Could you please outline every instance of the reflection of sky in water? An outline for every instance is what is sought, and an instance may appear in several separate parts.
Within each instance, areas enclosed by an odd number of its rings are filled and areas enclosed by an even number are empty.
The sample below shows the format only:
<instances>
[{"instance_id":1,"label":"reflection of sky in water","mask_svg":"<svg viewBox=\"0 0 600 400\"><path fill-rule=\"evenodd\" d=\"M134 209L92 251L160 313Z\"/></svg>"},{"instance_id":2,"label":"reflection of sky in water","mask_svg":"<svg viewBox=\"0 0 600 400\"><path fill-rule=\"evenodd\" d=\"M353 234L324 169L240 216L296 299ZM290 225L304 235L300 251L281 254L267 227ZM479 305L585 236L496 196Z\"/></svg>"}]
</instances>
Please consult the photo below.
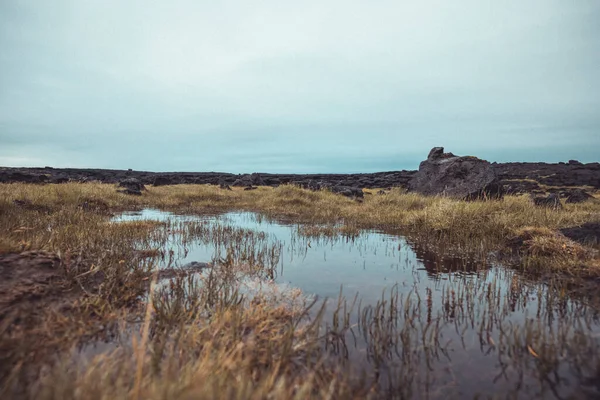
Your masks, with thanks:
<instances>
[{"instance_id":1,"label":"reflection of sky in water","mask_svg":"<svg viewBox=\"0 0 600 400\"><path fill-rule=\"evenodd\" d=\"M153 210L122 214L117 220L165 220L182 221L199 220L268 233L267 240L282 242L282 250L276 278L281 290L288 288L298 288L308 295L336 299L342 286L344 296L350 300L358 293L363 305L372 305L382 298L382 290L388 293L395 284L401 297L411 293L411 299L416 303L420 297L422 304L419 316L421 322L426 320L426 295L431 292L431 310L434 319L444 312L443 293L462 292L469 286L476 295L463 303L471 305L471 319L466 318L464 310L457 313L457 318L448 320L441 327L443 342L448 344L448 359L439 359L435 367L436 385L454 387L451 391L453 395L470 397L480 390L487 393L495 389L514 387L517 376L523 374L527 382L535 382L533 369L518 373L511 368L494 384L493 379L498 373L498 355L488 344L482 345L479 323L489 317L491 311L497 318L490 330L489 336L494 343L499 341L499 327L512 329L522 327L527 320L537 319L541 309L540 322L546 331L555 330L563 318L577 318L577 313L585 314L585 308L575 301L549 305L546 300L547 288L542 284L523 281L514 271L492 266L477 273L437 273L427 253L419 249L415 252L403 237L373 232L364 232L354 239L339 238L335 240L302 238L297 233L298 225L271 222L252 213L230 213L215 217L181 216ZM178 261L179 266L191 261L209 262L215 254L215 247L210 244L196 244L189 247L188 255ZM495 287L495 305L489 306L485 292ZM595 319L587 334L598 340L598 323ZM443 265L445 271L456 271L456 259ZM364 353L356 352L349 357L364 364ZM333 312L330 305L326 314L330 321ZM351 322L358 321L355 314ZM360 337L357 344L364 345Z\"/></svg>"},{"instance_id":2,"label":"reflection of sky in water","mask_svg":"<svg viewBox=\"0 0 600 400\"><path fill-rule=\"evenodd\" d=\"M452 273L435 272L432 261L426 262L421 257L429 255L420 251L416 253L403 237L375 232L362 232L357 238L319 239L302 238L297 233L298 225L277 223L253 213L229 213L218 216L183 216L157 210L126 212L114 220L121 221L148 220L168 221L203 221L231 226L266 233L268 242L273 243L277 241L283 244L275 282L300 289L306 293L331 298L337 298L341 287L346 298L352 298L358 293L367 303L379 301L384 290L389 291L396 284L401 295L416 292L423 296L428 288L440 297L442 292L462 288L467 284L482 288L494 283L502 296L516 280L519 284L520 304L513 309L523 318L524 314L519 313L519 305L535 303L546 288L542 285L523 281L513 271L493 266L476 273L463 273L453 260L440 262L445 270L456 271ZM215 255L215 245L198 242L190 245L186 256L180 253L176 265L182 265L192 261L209 262Z\"/></svg>"},{"instance_id":3,"label":"reflection of sky in water","mask_svg":"<svg viewBox=\"0 0 600 400\"><path fill-rule=\"evenodd\" d=\"M382 290L397 284L407 292L423 280L423 288L431 283L427 278L427 273L418 269L424 267L417 260L415 255L404 239L394 236L375 233L363 233L353 240L342 238L337 240L315 239L302 239L296 234L297 226L274 223L250 213L231 213L218 217L198 217L180 216L154 210L146 210L139 212L124 213L118 220L166 220L183 221L192 219L197 220L220 221L228 225L267 233L270 239L280 241L283 246L276 280L301 289L306 292L326 297L337 297L342 285L344 294L349 297L354 296L358 291L363 296L373 294L373 300L380 298ZM210 261L215 253L214 246L199 244L190 247L188 255L179 261L180 265L192 261Z\"/></svg>"}]
</instances>

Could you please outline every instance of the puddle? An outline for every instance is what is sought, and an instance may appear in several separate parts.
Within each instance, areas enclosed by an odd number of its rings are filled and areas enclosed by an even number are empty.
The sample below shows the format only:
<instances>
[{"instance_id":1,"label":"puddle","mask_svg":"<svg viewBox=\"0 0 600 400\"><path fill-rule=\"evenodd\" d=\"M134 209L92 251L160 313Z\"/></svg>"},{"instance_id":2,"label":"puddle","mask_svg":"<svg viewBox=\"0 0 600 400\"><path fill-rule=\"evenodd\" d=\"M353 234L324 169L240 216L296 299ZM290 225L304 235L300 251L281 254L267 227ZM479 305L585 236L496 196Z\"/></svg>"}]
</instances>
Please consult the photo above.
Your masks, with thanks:
<instances>
[{"instance_id":1,"label":"puddle","mask_svg":"<svg viewBox=\"0 0 600 400\"><path fill-rule=\"evenodd\" d=\"M267 287L279 293L301 290L305 295L331 299L325 320L331 321L340 290L350 302L356 296L360 303L349 314L349 325L341 327L331 322L329 328L336 329L335 339L329 341L330 349L342 355L359 369L375 373L390 391L401 390L402 395L411 398L471 398L478 396L504 398L597 398L600 394L600 324L597 311L542 284L525 280L516 272L497 266L466 265L457 259L439 262L429 253L415 249L402 237L376 232L362 232L353 237L309 238L299 235L299 225L275 222L252 213L232 213L209 217L183 216L154 210L120 214L114 221L158 220L175 224L198 223L200 227L226 227L239 230L238 242L259 249L256 256L271 266L271 276L244 280L246 293ZM174 228L166 247L173 250L169 260L162 260L161 268L193 262L206 262L225 256L227 244L216 235L196 240L187 239ZM250 241L243 233L248 231L259 233ZM186 240L184 251L177 244Z\"/></svg>"},{"instance_id":2,"label":"puddle","mask_svg":"<svg viewBox=\"0 0 600 400\"><path fill-rule=\"evenodd\" d=\"M341 287L346 297L352 297L359 292L364 299L377 300L381 297L382 290L398 284L406 294L416 286L424 290L433 280L446 278L435 271L436 265L431 261L425 263L415 253L406 241L401 237L373 232L364 232L353 238L302 238L298 233L298 225L275 223L252 213L230 213L214 217L183 216L155 210L142 210L144 211L124 213L113 221L136 221L147 220L181 222L201 221L210 224L220 224L257 232L265 233L265 243L280 243L281 250L274 279L278 283L289 285L320 297L338 297ZM209 262L218 254L222 255L223 249L217 252L214 243L195 242L188 245L188 253L177 256L176 265L184 265L190 262ZM173 244L178 241L176 237L169 243Z\"/></svg>"}]
</instances>

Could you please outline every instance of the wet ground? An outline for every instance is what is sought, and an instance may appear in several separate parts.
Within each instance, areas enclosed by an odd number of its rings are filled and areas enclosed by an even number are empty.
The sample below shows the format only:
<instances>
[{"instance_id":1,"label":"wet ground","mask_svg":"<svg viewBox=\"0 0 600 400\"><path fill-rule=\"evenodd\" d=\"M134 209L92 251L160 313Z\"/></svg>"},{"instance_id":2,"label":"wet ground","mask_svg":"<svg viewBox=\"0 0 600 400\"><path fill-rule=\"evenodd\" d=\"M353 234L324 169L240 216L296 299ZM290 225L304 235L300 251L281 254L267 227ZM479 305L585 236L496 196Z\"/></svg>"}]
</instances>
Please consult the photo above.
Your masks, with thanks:
<instances>
[{"instance_id":1,"label":"wet ground","mask_svg":"<svg viewBox=\"0 0 600 400\"><path fill-rule=\"evenodd\" d=\"M181 216L155 210L146 210L119 215L114 221L149 220L169 221L176 224L194 223L212 227L218 226L255 232L252 246L263 249L261 262L268 264L270 274L243 280L248 293L264 283L281 291L301 290L306 298L329 299L325 322L329 330L328 349L350 363L358 370L378 378L389 394L414 398L472 398L476 396L506 398L600 398L600 323L597 310L547 285L525 279L516 272L499 266L459 260L442 260L411 245L405 238L380 232L362 232L355 236L315 237L302 236L299 225L270 221L252 213L233 213L212 217ZM183 266L191 262L212 263L227 255L227 241L183 238L174 228L172 236L163 251L168 257L163 258L160 268ZM346 312L336 309L340 290L348 301ZM349 307L356 296L354 307Z\"/></svg>"}]
</instances>

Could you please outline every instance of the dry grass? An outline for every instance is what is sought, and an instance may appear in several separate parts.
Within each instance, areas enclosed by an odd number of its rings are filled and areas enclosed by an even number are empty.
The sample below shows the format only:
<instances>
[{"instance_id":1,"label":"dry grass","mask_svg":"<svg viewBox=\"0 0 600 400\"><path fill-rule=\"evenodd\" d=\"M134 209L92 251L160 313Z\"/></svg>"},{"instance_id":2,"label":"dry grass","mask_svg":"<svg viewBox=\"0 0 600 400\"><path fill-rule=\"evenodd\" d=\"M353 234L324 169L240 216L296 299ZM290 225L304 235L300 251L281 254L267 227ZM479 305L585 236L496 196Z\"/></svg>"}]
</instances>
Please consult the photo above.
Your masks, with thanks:
<instances>
[{"instance_id":1,"label":"dry grass","mask_svg":"<svg viewBox=\"0 0 600 400\"><path fill-rule=\"evenodd\" d=\"M566 259L572 259L581 260L587 258L589 254L582 246L572 241L560 234L547 228L526 227L521 229L517 233L517 238L523 241L523 245L527 254L536 257L558 257Z\"/></svg>"},{"instance_id":2,"label":"dry grass","mask_svg":"<svg viewBox=\"0 0 600 400\"><path fill-rule=\"evenodd\" d=\"M522 253L522 265L525 269L541 271L549 270L570 275L596 277L600 276L599 262L597 251L583 246L548 228L540 227L526 227L518 230L516 236L511 240Z\"/></svg>"},{"instance_id":3,"label":"dry grass","mask_svg":"<svg viewBox=\"0 0 600 400\"><path fill-rule=\"evenodd\" d=\"M298 228L299 235L304 237L316 239L327 237L327 238L342 237L354 238L360 234L360 229L354 226L346 225L334 225L330 224L328 225L300 225Z\"/></svg>"},{"instance_id":4,"label":"dry grass","mask_svg":"<svg viewBox=\"0 0 600 400\"><path fill-rule=\"evenodd\" d=\"M509 196L503 201L475 202L465 202L439 197L425 197L393 190L386 195L367 196L362 204L326 191L314 192L287 185L276 188L262 187L252 191L245 191L238 187L230 192L211 185L184 185L152 187L141 197L132 196L116 193L112 185L100 184L71 184L41 186L22 184L0 184L0 191L4 204L20 199L31 201L32 207L53 208L81 205L85 202L104 205L113 211L137 209L152 207L168 210L206 212L212 210L225 210L238 209L253 210L274 215L299 218L304 222L339 222L343 219L369 227L410 226L425 223L433 229L451 229L460 221L459 227L471 227L463 219L474 220L474 226L483 221L495 223L486 230L495 230L499 227L545 226L552 228L594 220L600 220L598 203L590 202L577 205L568 204L564 212L551 212L545 209L532 206L527 196L515 197Z\"/></svg>"},{"instance_id":5,"label":"dry grass","mask_svg":"<svg viewBox=\"0 0 600 400\"><path fill-rule=\"evenodd\" d=\"M527 197L506 197L503 201L465 202L436 197L425 197L394 190L387 194L367 196L361 203L327 192L313 192L290 186L227 191L214 186L183 185L168 187L151 187L141 198L117 193L112 185L71 183L59 185L0 184L0 253L35 249L47 250L61 255L65 291L78 294L66 310L47 309L26 323L1 324L0 352L10 347L20 349L0 368L5 392L21 395L34 379L27 367L39 362L42 342L47 353L54 354L125 319L139 320L145 309L140 302L146 293L151 273L162 253L157 250L171 227L152 222L108 223L110 212L148 208L203 214L235 210L254 210L273 218L309 224L299 232L305 236L354 235L362 228L390 230L404 233L433 246L443 243L459 253L499 251L517 235L530 266L558 271L562 268L573 274L589 275L591 271L600 271L598 260L589 250L555 233L557 229L600 220L600 202L566 205L564 210L554 211L533 206ZM277 256L277 250L264 247L259 237L232 228L210 233L201 225L188 227L181 235L183 242L199 236L225 245L223 261L227 267L201 288L181 277L167 291L158 290L152 300L147 344L138 354L136 345L96 359L85 368L67 363L42 377L29 395L41 399L98 398L364 398L373 394L370 385L356 380L337 364L332 364L319 346L318 324L300 325L304 312L258 302L245 307L230 281L231 269L250 266L243 273L268 272Z\"/></svg>"},{"instance_id":6,"label":"dry grass","mask_svg":"<svg viewBox=\"0 0 600 400\"><path fill-rule=\"evenodd\" d=\"M252 308L232 307L219 311L209 322L199 319L191 320L171 330L170 334L152 338L152 343L143 350L141 376L135 376L138 359L131 348L126 347L111 354L95 358L82 370L77 363L63 365L54 369L40 381L39 389L33 391L32 397L38 399L193 399L247 399L368 398L368 389L350 381L349 375L337 370L336 366L321 357L315 325L298 326L298 315L283 308L254 303ZM139 381L139 394L134 390Z\"/></svg>"},{"instance_id":7,"label":"dry grass","mask_svg":"<svg viewBox=\"0 0 600 400\"><path fill-rule=\"evenodd\" d=\"M155 208L193 214L215 213L233 210L246 210L255 211L273 218L305 224L301 233L310 236L325 236L340 233L353 236L362 228L386 230L403 234L439 252L485 257L489 252L502 249L508 241L526 227L546 228L551 230L600 221L600 201L591 201L581 204L565 204L564 210L556 211L534 206L527 196L507 196L503 201L466 202L440 197L425 197L395 189L385 195L367 195L362 203L326 191L314 192L287 185L276 188L262 187L252 191L245 191L240 188L229 191L210 185L184 185L152 187L140 197L117 194L113 185L68 183L59 185L0 184L0 213L4 214L1 221L5 234L0 240L0 253L28 248L55 250L63 254L68 250L72 252L76 243L91 234L86 226L95 228L107 213L130 209ZM139 227L130 226L123 236L133 238L140 235ZM50 235L47 225L71 226ZM21 218L32 213L36 214L39 219ZM21 201L20 207L14 204L14 200ZM115 229L105 225L102 229ZM84 243L78 246L90 247Z\"/></svg>"},{"instance_id":8,"label":"dry grass","mask_svg":"<svg viewBox=\"0 0 600 400\"><path fill-rule=\"evenodd\" d=\"M508 274L511 285L506 285L501 279L457 282L436 295L429 289L423 298L416 292L401 295L396 285L375 304L363 306L340 299L329 328L320 334L321 311L311 324L302 319L308 307L292 308L274 305L257 297L248 307L243 305L235 291L222 295L210 318L203 317L196 312L198 304L181 304L187 300L177 294L180 282L164 292L155 303L156 315L152 321L147 344L138 354L136 344L96 357L85 365L75 360L56 366L43 377L31 393L35 399L161 399L165 398L316 399L420 398L419 394L425 392L432 398L468 398L470 377L455 378L454 374L465 365L454 367L451 362L463 353L454 354L454 349L470 349L469 341L478 338L477 348L499 361L477 366L479 382L485 381L490 395L501 389L514 391L512 398L528 397L532 392L521 393L522 385L532 387L538 398L547 398L563 388L565 366L574 366L567 389L589 384L588 377L598 373L599 343L587 328L594 324L595 313L566 304L563 297L549 292L535 301L538 312L519 325L507 317L506 311L530 300L537 292ZM366 376L358 375L342 360L357 336L365 339L367 359L376 372ZM467 338L462 344L449 342L445 336L450 331L462 332ZM437 381L449 376L455 384L446 388ZM197 287L187 297L197 298L202 296ZM552 329L546 329L548 317L556 321ZM493 379L499 373L505 373L506 382ZM436 309L433 305L441 301L444 306Z\"/></svg>"}]
</instances>

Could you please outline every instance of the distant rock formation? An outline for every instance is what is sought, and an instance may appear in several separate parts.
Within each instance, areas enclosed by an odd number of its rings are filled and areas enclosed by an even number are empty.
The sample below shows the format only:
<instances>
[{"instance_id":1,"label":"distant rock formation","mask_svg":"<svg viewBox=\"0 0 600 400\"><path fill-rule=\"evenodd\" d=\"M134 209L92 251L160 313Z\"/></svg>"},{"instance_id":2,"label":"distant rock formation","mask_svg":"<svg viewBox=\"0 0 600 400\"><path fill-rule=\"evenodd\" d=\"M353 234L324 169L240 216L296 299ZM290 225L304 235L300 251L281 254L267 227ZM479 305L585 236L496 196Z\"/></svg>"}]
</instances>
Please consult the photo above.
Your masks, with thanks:
<instances>
[{"instance_id":1,"label":"distant rock formation","mask_svg":"<svg viewBox=\"0 0 600 400\"><path fill-rule=\"evenodd\" d=\"M435 147L430 152L427 159L420 163L419 169L410 182L408 186L409 191L427 195L442 195L467 200L503 197L503 188L492 165L488 162L472 156L456 156L451 153L444 153L444 147Z\"/></svg>"},{"instance_id":2,"label":"distant rock formation","mask_svg":"<svg viewBox=\"0 0 600 400\"><path fill-rule=\"evenodd\" d=\"M304 186L311 186L315 181L328 187L338 186L375 189L398 187L406 188L418 171L393 171L372 173L344 174L281 174L259 173L245 175L219 172L158 172L98 169L50 168L14 168L0 167L0 183L18 182L40 184L55 184L71 182L90 182L117 183L124 179L135 178L144 184L157 186L185 184L206 184L232 186L238 179L240 187L255 186L275 186L300 183ZM517 194L529 193L544 194L547 187L562 189L580 187L600 188L600 163L596 162L584 164L574 159L569 162L557 163L524 162L514 163L492 163L491 166L508 193ZM456 157L450 153L444 153L442 148L437 148L430 157L442 159Z\"/></svg>"}]
</instances>

